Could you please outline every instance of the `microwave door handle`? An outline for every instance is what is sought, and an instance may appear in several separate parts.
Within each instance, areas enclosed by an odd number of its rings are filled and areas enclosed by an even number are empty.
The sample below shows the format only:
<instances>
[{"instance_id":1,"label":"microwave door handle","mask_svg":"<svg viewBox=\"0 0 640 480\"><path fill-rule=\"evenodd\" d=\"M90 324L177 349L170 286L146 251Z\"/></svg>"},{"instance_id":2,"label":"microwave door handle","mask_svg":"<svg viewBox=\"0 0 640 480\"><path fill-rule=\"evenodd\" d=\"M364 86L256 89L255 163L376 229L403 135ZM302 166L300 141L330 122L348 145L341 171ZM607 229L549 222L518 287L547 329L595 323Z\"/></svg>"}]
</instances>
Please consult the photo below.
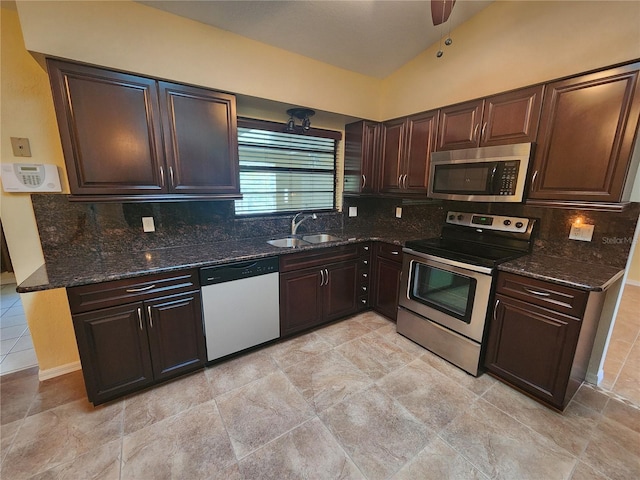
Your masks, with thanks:
<instances>
[{"instance_id":1,"label":"microwave door handle","mask_svg":"<svg viewBox=\"0 0 640 480\"><path fill-rule=\"evenodd\" d=\"M491 193L494 194L496 193L496 185L495 183L496 179L496 175L498 167L498 163L494 163L492 170L490 179L490 183Z\"/></svg>"}]
</instances>

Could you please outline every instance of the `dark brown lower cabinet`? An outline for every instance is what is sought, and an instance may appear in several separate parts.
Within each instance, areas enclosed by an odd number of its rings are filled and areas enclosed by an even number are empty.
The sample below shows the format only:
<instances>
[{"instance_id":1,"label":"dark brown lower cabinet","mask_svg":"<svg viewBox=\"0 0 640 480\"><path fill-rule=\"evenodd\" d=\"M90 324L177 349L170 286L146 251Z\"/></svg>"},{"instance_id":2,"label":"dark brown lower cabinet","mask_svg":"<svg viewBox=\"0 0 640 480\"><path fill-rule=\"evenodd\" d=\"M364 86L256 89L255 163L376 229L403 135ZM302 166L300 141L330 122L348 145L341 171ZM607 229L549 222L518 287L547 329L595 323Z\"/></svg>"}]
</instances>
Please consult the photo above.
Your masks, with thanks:
<instances>
[{"instance_id":1,"label":"dark brown lower cabinet","mask_svg":"<svg viewBox=\"0 0 640 480\"><path fill-rule=\"evenodd\" d=\"M554 408L563 410L584 380L593 345L604 298L601 292L588 292L511 274L501 272L498 276L493 316L490 323L485 361L485 365L490 374Z\"/></svg>"},{"instance_id":2,"label":"dark brown lower cabinet","mask_svg":"<svg viewBox=\"0 0 640 480\"><path fill-rule=\"evenodd\" d=\"M281 336L292 334L350 315L360 310L359 295L360 282L359 273L359 249L358 244L308 251L280 257L280 310Z\"/></svg>"},{"instance_id":3,"label":"dark brown lower cabinet","mask_svg":"<svg viewBox=\"0 0 640 480\"><path fill-rule=\"evenodd\" d=\"M402 247L398 245L393 245L379 242L375 244L375 252L372 301L373 309L378 312L396 322L402 264Z\"/></svg>"},{"instance_id":4,"label":"dark brown lower cabinet","mask_svg":"<svg viewBox=\"0 0 640 480\"><path fill-rule=\"evenodd\" d=\"M68 289L73 321L88 397L96 405L161 381L202 367L207 359L202 320L200 291L192 288L198 287L196 271L190 271L185 274L158 275L72 288ZM140 300L121 305L110 306L123 297ZM168 295L158 296L158 290Z\"/></svg>"}]
</instances>

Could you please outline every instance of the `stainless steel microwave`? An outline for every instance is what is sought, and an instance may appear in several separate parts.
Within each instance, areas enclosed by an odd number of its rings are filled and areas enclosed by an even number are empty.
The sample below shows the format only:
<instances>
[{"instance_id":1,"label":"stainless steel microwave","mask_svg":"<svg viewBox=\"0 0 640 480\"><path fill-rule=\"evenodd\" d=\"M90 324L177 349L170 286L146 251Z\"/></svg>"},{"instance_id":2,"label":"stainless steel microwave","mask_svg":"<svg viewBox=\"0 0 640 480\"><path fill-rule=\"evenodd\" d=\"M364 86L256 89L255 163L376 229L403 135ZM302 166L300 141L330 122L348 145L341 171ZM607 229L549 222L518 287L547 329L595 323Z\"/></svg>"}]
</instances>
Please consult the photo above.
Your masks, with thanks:
<instances>
[{"instance_id":1,"label":"stainless steel microwave","mask_svg":"<svg viewBox=\"0 0 640 480\"><path fill-rule=\"evenodd\" d=\"M427 196L431 198L466 201L489 202L522 202L527 175L532 149L532 143L516 144L437 152L432 153L431 160L428 190Z\"/></svg>"}]
</instances>

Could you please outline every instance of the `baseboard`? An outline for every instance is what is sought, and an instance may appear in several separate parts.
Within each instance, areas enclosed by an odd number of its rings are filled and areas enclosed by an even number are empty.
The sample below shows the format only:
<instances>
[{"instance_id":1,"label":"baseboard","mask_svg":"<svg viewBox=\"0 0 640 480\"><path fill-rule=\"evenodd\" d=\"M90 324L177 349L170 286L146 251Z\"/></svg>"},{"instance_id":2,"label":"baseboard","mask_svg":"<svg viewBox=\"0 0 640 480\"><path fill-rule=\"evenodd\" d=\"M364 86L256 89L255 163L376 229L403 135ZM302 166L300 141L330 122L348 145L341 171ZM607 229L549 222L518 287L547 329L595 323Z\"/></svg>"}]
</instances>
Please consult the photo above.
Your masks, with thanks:
<instances>
[{"instance_id":1,"label":"baseboard","mask_svg":"<svg viewBox=\"0 0 640 480\"><path fill-rule=\"evenodd\" d=\"M38 375L40 381L42 381L57 377L62 375L76 371L81 369L80 361L71 363L44 370L40 369Z\"/></svg>"},{"instance_id":2,"label":"baseboard","mask_svg":"<svg viewBox=\"0 0 640 480\"><path fill-rule=\"evenodd\" d=\"M634 286L640 286L640 280L632 280L628 278L627 277L626 284L628 284Z\"/></svg>"},{"instance_id":3,"label":"baseboard","mask_svg":"<svg viewBox=\"0 0 640 480\"><path fill-rule=\"evenodd\" d=\"M602 381L604 377L604 372L601 368L597 373L598 374L592 374L594 373L587 372L585 377L585 381L591 384L598 386Z\"/></svg>"}]
</instances>

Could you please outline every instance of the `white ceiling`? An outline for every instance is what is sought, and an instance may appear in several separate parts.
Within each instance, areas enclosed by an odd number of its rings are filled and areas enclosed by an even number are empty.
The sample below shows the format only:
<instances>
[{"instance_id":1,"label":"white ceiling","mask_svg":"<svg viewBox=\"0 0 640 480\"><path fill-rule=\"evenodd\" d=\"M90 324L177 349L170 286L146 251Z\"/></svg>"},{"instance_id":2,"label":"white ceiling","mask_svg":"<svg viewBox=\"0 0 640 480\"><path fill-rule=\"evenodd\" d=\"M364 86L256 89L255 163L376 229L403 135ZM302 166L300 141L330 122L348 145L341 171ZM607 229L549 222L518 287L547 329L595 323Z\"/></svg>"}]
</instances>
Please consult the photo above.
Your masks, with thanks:
<instances>
[{"instance_id":1,"label":"white ceiling","mask_svg":"<svg viewBox=\"0 0 640 480\"><path fill-rule=\"evenodd\" d=\"M140 3L188 18L339 67L373 77L384 78L430 46L440 41L441 33L445 38L448 32L478 13L492 2L484 0L457 0L449 20L441 27L433 27L429 0L274 0L270 1L174 0L141 0Z\"/></svg>"}]
</instances>

